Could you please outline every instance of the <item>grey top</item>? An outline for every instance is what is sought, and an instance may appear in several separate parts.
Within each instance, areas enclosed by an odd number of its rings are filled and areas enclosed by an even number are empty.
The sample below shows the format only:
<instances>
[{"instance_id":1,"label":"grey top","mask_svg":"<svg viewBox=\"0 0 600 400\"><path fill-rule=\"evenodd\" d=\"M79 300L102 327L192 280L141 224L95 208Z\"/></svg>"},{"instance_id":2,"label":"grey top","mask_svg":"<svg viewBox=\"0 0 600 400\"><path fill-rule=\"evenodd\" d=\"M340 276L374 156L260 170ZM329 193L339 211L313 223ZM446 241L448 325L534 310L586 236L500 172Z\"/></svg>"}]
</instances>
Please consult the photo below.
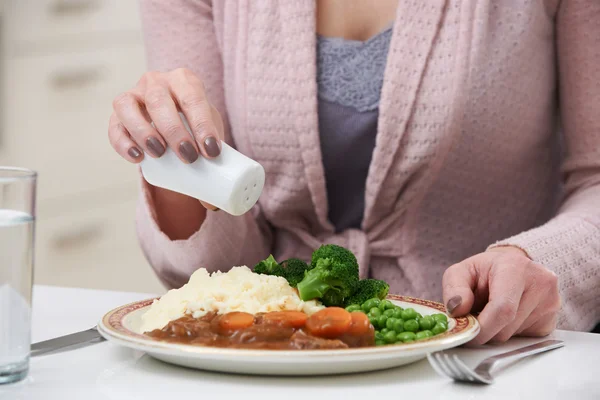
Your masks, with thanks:
<instances>
[{"instance_id":1,"label":"grey top","mask_svg":"<svg viewBox=\"0 0 600 400\"><path fill-rule=\"evenodd\" d=\"M318 36L317 53L318 112L321 148L328 196L329 218L338 232L351 228L360 229L363 214L366 180L376 137L379 100L392 30L391 26L386 30L364 42Z\"/></svg>"}]
</instances>

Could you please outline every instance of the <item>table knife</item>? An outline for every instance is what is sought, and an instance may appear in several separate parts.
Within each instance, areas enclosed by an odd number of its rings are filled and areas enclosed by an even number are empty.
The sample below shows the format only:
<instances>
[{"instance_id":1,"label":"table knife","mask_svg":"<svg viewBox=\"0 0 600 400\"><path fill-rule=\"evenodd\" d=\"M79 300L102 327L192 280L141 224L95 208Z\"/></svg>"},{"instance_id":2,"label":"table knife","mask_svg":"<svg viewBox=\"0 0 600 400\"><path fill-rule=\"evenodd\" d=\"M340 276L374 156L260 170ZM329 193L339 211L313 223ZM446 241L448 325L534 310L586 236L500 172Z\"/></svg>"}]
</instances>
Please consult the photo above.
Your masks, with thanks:
<instances>
[{"instance_id":1,"label":"table knife","mask_svg":"<svg viewBox=\"0 0 600 400\"><path fill-rule=\"evenodd\" d=\"M55 353L72 350L84 347L106 340L101 336L96 327L83 331L32 344L31 347L31 357Z\"/></svg>"}]
</instances>

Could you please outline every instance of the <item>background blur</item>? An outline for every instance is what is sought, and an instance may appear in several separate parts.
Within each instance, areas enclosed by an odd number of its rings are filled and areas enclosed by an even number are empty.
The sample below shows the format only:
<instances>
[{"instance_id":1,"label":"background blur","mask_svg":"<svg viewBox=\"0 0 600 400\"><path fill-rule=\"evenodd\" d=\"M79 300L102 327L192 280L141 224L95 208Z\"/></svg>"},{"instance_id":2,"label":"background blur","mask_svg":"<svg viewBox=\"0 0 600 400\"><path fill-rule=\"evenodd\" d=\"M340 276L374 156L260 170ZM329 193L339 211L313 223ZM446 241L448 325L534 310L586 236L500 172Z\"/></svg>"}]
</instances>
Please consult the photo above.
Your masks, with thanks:
<instances>
[{"instance_id":1,"label":"background blur","mask_svg":"<svg viewBox=\"0 0 600 400\"><path fill-rule=\"evenodd\" d=\"M145 70L144 52L136 0L1 0L0 6L2 78L1 85L0 164L34 169L39 172L36 237L35 282L41 284L160 293L163 289L140 252L135 234L134 213L137 194L137 170L115 154L108 142L107 129L112 100L117 94L133 86Z\"/></svg>"}]
</instances>

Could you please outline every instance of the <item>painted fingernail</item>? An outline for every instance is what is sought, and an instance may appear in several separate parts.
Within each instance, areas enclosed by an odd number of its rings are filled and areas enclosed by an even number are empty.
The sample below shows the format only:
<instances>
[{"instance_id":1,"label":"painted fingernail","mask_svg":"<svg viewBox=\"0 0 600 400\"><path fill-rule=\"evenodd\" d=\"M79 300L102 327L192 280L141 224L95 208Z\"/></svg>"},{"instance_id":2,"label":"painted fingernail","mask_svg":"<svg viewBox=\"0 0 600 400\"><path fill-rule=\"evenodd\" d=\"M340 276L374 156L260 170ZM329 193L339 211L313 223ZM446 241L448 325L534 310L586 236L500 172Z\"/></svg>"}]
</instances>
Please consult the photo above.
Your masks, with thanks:
<instances>
[{"instance_id":1,"label":"painted fingernail","mask_svg":"<svg viewBox=\"0 0 600 400\"><path fill-rule=\"evenodd\" d=\"M449 299L446 306L448 314L452 314L456 308L460 306L462 302L462 296L461 298L460 294Z\"/></svg>"},{"instance_id":2,"label":"painted fingernail","mask_svg":"<svg viewBox=\"0 0 600 400\"><path fill-rule=\"evenodd\" d=\"M198 158L198 153L195 148L190 142L186 141L183 141L179 146L179 151L181 155L188 163L192 163L196 161Z\"/></svg>"},{"instance_id":3,"label":"painted fingernail","mask_svg":"<svg viewBox=\"0 0 600 400\"><path fill-rule=\"evenodd\" d=\"M156 138L151 136L146 141L146 146L153 156L158 157L162 156L165 152L165 148L161 142Z\"/></svg>"},{"instance_id":4,"label":"painted fingernail","mask_svg":"<svg viewBox=\"0 0 600 400\"><path fill-rule=\"evenodd\" d=\"M135 159L139 158L141 155L141 153L139 149L135 147L131 147L128 151L129 156L130 156Z\"/></svg>"},{"instance_id":5,"label":"painted fingernail","mask_svg":"<svg viewBox=\"0 0 600 400\"><path fill-rule=\"evenodd\" d=\"M208 136L210 137L205 138L204 143L203 143L206 154L210 157L217 157L220 153L220 148L218 142L216 138L212 136Z\"/></svg>"}]
</instances>

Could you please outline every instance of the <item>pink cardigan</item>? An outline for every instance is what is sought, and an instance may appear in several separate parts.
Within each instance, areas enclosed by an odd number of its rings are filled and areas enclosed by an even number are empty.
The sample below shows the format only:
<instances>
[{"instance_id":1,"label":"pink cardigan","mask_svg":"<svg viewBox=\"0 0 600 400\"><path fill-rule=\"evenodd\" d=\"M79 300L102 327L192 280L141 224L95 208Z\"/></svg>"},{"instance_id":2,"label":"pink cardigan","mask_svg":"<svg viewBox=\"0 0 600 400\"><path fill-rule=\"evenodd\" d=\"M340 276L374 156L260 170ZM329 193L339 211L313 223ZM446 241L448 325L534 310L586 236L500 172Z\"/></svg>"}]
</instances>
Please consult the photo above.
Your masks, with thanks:
<instances>
[{"instance_id":1,"label":"pink cardigan","mask_svg":"<svg viewBox=\"0 0 600 400\"><path fill-rule=\"evenodd\" d=\"M336 234L327 218L327 202L318 131L315 50L315 1L299 0L141 0L142 17L150 69L166 70L187 66L204 80L211 100L226 119L229 142L264 166L268 175L263 194L253 212L237 218L222 212L210 213L199 231L186 240L171 241L157 226L152 201L144 185L137 216L139 241L151 265L167 286L180 286L199 266L215 271L254 263L272 253L278 260L294 256L309 259L311 251L323 242L342 244L356 253L363 277L370 276L390 282L392 292L439 300L445 268L496 243L518 246L559 276L563 307L559 321L560 328L587 330L600 320L600 0L494 1L400 0L383 83L376 145L366 185L366 205L361 230L349 230ZM560 116L564 155L557 143Z\"/></svg>"}]
</instances>

